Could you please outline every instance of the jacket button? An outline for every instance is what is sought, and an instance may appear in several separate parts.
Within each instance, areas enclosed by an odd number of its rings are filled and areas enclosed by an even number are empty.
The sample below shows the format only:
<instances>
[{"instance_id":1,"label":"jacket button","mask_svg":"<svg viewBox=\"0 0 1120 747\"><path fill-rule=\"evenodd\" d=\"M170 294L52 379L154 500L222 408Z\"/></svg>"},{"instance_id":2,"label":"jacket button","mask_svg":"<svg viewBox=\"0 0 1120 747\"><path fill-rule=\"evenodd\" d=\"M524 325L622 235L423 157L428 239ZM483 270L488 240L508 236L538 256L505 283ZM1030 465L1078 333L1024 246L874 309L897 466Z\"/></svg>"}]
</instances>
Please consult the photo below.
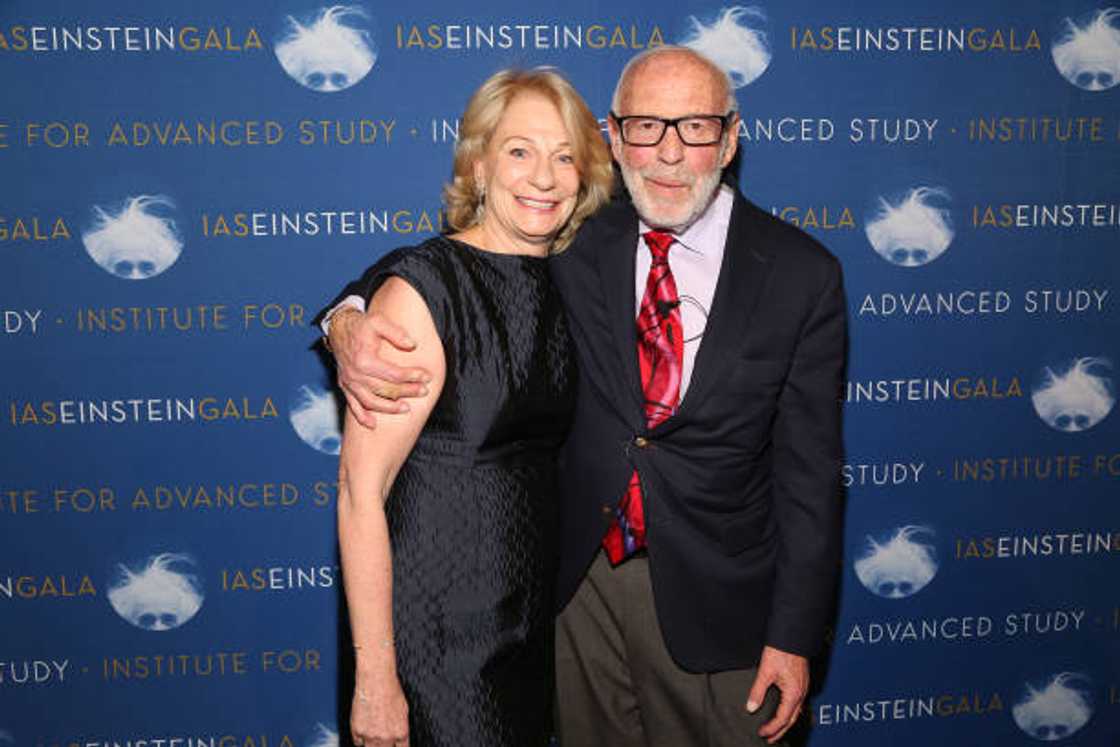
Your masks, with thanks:
<instances>
[{"instance_id":1,"label":"jacket button","mask_svg":"<svg viewBox=\"0 0 1120 747\"><path fill-rule=\"evenodd\" d=\"M614 509L609 505L602 505L602 512L604 516L614 516Z\"/></svg>"},{"instance_id":2,"label":"jacket button","mask_svg":"<svg viewBox=\"0 0 1120 747\"><path fill-rule=\"evenodd\" d=\"M633 440L634 445L640 448L645 448L649 445L649 441L645 437L639 436Z\"/></svg>"}]
</instances>

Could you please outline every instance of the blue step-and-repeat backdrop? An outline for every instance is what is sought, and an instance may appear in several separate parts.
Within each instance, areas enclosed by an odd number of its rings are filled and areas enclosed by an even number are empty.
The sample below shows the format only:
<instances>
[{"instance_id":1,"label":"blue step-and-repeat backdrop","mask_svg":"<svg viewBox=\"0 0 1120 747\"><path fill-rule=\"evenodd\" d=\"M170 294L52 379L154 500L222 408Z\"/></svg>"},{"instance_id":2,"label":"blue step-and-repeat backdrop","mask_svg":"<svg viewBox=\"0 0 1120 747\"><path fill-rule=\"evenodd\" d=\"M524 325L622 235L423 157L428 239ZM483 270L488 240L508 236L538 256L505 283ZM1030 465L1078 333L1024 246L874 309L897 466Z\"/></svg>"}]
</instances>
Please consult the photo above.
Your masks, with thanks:
<instances>
[{"instance_id":1,"label":"blue step-and-repeat backdrop","mask_svg":"<svg viewBox=\"0 0 1120 747\"><path fill-rule=\"evenodd\" d=\"M517 2L453 3L196 2L7 0L0 5L0 269L3 383L0 410L0 744L39 747L307 747L348 743L339 703L348 699L335 527L338 411L309 320L343 283L389 250L441 230L440 196L465 99L486 76L504 66L554 65L566 72L602 119L619 69L633 53L661 43L689 43L709 52L732 73L743 114L739 182L750 199L816 236L844 262L852 333L846 388L845 553L839 608L810 708L809 745L1120 745L1120 414L1114 413L1120 358L1120 11L1105 0L990 0L926 2L771 0L745 7L692 0L570 0L553 9Z\"/></svg>"}]
</instances>

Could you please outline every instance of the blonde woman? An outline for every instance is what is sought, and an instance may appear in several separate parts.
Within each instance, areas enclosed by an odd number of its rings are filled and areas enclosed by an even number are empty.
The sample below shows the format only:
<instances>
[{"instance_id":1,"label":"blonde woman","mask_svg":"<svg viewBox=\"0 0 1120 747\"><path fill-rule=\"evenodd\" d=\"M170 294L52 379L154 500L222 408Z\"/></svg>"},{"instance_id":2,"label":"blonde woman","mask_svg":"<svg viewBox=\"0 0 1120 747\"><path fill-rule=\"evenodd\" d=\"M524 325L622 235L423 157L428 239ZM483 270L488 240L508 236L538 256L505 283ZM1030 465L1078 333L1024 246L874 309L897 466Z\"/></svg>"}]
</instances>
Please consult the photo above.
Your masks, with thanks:
<instances>
[{"instance_id":1,"label":"blonde woman","mask_svg":"<svg viewBox=\"0 0 1120 747\"><path fill-rule=\"evenodd\" d=\"M341 456L339 533L346 592L358 665L350 726L355 743L373 747L427 746L530 747L548 744L552 701L552 635L557 499L556 457L574 404L575 372L563 310L548 277L547 257L567 245L580 222L608 198L612 177L610 158L596 121L571 85L552 70L503 71L488 79L472 98L461 123L452 182L445 191L448 220L456 232L388 255L349 290L365 297L369 310L409 330L416 344L411 351L384 351L395 364L425 368L432 375L426 392L403 413L384 417L370 430L347 413Z\"/></svg>"}]
</instances>

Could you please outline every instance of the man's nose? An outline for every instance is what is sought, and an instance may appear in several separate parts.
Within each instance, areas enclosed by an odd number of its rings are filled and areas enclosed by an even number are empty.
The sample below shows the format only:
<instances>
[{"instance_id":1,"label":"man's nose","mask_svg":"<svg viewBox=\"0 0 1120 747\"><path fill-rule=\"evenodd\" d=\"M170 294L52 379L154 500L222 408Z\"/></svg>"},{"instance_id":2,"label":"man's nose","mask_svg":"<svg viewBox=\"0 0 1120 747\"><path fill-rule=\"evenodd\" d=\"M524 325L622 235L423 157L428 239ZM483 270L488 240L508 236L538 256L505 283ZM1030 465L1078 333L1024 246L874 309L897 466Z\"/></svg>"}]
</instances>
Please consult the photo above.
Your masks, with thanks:
<instances>
[{"instance_id":1,"label":"man's nose","mask_svg":"<svg viewBox=\"0 0 1120 747\"><path fill-rule=\"evenodd\" d=\"M663 162L669 164L673 164L677 163L683 159L685 145L683 143L675 126L667 128L661 141L658 145L658 158Z\"/></svg>"}]
</instances>

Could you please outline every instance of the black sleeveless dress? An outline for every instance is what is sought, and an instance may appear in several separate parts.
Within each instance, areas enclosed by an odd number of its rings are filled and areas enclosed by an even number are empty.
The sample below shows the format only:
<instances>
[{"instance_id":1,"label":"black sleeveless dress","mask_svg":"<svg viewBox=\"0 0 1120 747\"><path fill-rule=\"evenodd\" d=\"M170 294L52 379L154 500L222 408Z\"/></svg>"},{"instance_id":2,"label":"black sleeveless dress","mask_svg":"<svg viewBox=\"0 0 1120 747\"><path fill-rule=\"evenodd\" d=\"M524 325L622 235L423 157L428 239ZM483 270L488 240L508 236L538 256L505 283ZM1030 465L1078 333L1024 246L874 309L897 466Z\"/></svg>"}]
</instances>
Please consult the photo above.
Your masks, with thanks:
<instances>
[{"instance_id":1,"label":"black sleeveless dress","mask_svg":"<svg viewBox=\"0 0 1120 747\"><path fill-rule=\"evenodd\" d=\"M546 258L492 253L440 236L417 247L394 251L375 266L370 294L389 276L400 276L424 297L443 343L447 373L442 392L412 452L398 474L386 504L393 559L393 610L399 677L410 708L411 746L535 747L549 742L553 689L552 626L558 504L556 460L574 405L575 365L559 297L550 283Z\"/></svg>"}]
</instances>

